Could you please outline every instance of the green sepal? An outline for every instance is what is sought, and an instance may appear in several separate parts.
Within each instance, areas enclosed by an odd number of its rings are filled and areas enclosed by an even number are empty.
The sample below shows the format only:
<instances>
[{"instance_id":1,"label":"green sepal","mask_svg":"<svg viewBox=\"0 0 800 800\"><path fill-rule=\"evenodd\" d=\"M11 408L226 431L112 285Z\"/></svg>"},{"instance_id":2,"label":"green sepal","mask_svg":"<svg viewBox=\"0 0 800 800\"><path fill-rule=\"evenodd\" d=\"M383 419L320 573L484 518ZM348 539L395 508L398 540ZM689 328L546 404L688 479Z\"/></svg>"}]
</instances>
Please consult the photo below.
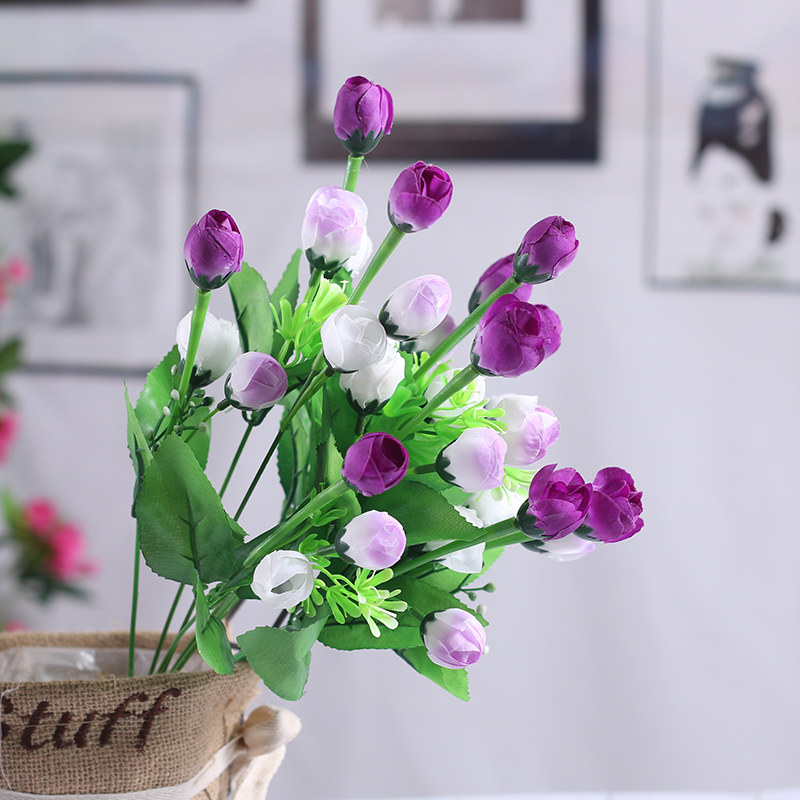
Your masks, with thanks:
<instances>
[{"instance_id":1,"label":"green sepal","mask_svg":"<svg viewBox=\"0 0 800 800\"><path fill-rule=\"evenodd\" d=\"M383 130L379 131L370 131L364 136L360 129L356 129L348 139L340 139L346 150L353 156L361 157L370 152L376 147L383 135Z\"/></svg>"},{"instance_id":2,"label":"green sepal","mask_svg":"<svg viewBox=\"0 0 800 800\"><path fill-rule=\"evenodd\" d=\"M134 469L135 479L131 512L132 516L136 517L137 504L143 480L147 470L152 460L152 454L138 419L131 405L126 385L125 390L125 399L127 411L127 440L128 448Z\"/></svg>"},{"instance_id":3,"label":"green sepal","mask_svg":"<svg viewBox=\"0 0 800 800\"><path fill-rule=\"evenodd\" d=\"M243 352L255 351L270 355L273 347L274 320L269 291L261 275L246 263L242 263L242 269L228 283Z\"/></svg>"},{"instance_id":4,"label":"green sepal","mask_svg":"<svg viewBox=\"0 0 800 800\"><path fill-rule=\"evenodd\" d=\"M385 649L400 650L419 646L422 642L418 620L414 620L410 625L399 625L396 629L382 628L380 637L374 637L367 624L362 621L340 625L327 625L320 635L319 640L323 645L340 650L377 649Z\"/></svg>"},{"instance_id":5,"label":"green sepal","mask_svg":"<svg viewBox=\"0 0 800 800\"><path fill-rule=\"evenodd\" d=\"M210 612L202 583L197 575L195 575L194 593L196 614L195 636L199 653L205 661L216 673L226 675L232 674L234 667L232 650L224 624L219 618L213 616Z\"/></svg>"},{"instance_id":6,"label":"green sepal","mask_svg":"<svg viewBox=\"0 0 800 800\"><path fill-rule=\"evenodd\" d=\"M155 573L171 580L194 585L196 573L205 584L228 579L237 568L236 548L241 542L241 528L233 523L225 511L218 495L186 443L173 433L165 439L155 454L143 480L137 503L137 513L141 550L147 564Z\"/></svg>"},{"instance_id":7,"label":"green sepal","mask_svg":"<svg viewBox=\"0 0 800 800\"><path fill-rule=\"evenodd\" d=\"M426 647L420 647L397 651L399 656L420 674L429 679L459 699L466 702L470 700L468 685L468 677L465 669L450 669L441 667L433 663L428 656Z\"/></svg>"},{"instance_id":8,"label":"green sepal","mask_svg":"<svg viewBox=\"0 0 800 800\"><path fill-rule=\"evenodd\" d=\"M483 531L467 521L436 491L416 481L404 480L395 487L379 495L361 499L361 506L363 511L375 509L387 512L400 522L406 533L408 545L422 544L430 541L445 540L461 540L468 542L478 537Z\"/></svg>"},{"instance_id":9,"label":"green sepal","mask_svg":"<svg viewBox=\"0 0 800 800\"><path fill-rule=\"evenodd\" d=\"M237 641L251 666L268 688L282 699L291 701L300 699L303 695L309 672L311 657L311 650L327 620L327 615L321 615L314 618L313 622L298 630L290 630L285 628L259 627L238 636Z\"/></svg>"},{"instance_id":10,"label":"green sepal","mask_svg":"<svg viewBox=\"0 0 800 800\"><path fill-rule=\"evenodd\" d=\"M528 253L522 253L518 250L513 259L513 274L517 281L523 283L531 285L540 284L549 281L554 277L552 273L547 271L540 273L541 265L529 261L530 257Z\"/></svg>"}]
</instances>

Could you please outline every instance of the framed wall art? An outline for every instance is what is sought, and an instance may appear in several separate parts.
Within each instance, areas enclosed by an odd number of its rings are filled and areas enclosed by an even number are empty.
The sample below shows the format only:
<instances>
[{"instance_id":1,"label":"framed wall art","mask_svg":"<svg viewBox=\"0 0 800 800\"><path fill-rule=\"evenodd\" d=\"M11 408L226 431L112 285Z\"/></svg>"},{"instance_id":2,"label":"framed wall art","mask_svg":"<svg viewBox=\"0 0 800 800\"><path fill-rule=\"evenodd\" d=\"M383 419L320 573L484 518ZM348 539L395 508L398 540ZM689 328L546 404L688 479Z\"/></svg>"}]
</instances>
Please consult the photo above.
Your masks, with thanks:
<instances>
[{"instance_id":1,"label":"framed wall art","mask_svg":"<svg viewBox=\"0 0 800 800\"><path fill-rule=\"evenodd\" d=\"M800 290L800 200L796 188L800 183L800 101L795 87L800 58L797 46L800 24L794 5L780 0L738 0L722 13L720 3L708 0L651 0L650 10L652 67L650 78L649 166L647 180L646 264L649 281L660 287L720 287Z\"/></svg>"},{"instance_id":2,"label":"framed wall art","mask_svg":"<svg viewBox=\"0 0 800 800\"><path fill-rule=\"evenodd\" d=\"M6 254L21 256L31 266L31 278L0 311L0 322L6 334L19 333L25 340L25 364L28 369L97 372L141 372L163 357L164 342L173 340L176 321L189 301L180 264L184 236L195 215L196 136L198 88L190 78L166 75L103 75L0 73L0 137L29 140L32 150L13 168L14 199L0 199L0 246Z\"/></svg>"},{"instance_id":3,"label":"framed wall art","mask_svg":"<svg viewBox=\"0 0 800 800\"><path fill-rule=\"evenodd\" d=\"M347 0L345 12L342 0L305 0L304 49L306 155L309 160L341 158L342 147L331 133L331 112L339 87L351 75L363 75L389 89L395 99L395 122L390 136L385 137L369 159L489 159L561 161L593 161L599 157L600 0Z\"/></svg>"}]
</instances>

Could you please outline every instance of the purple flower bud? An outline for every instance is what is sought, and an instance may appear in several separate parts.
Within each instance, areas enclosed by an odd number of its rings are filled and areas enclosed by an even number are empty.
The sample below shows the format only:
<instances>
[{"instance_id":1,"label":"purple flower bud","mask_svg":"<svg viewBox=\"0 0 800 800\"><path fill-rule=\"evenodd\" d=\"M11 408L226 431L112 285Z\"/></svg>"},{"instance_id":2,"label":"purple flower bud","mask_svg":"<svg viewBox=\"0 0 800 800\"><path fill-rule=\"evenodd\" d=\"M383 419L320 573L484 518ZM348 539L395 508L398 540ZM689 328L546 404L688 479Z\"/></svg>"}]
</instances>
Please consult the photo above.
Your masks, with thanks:
<instances>
[{"instance_id":1,"label":"purple flower bud","mask_svg":"<svg viewBox=\"0 0 800 800\"><path fill-rule=\"evenodd\" d=\"M353 489L368 497L380 494L398 484L405 476L408 466L408 453L400 441L391 435L381 432L374 432L366 434L349 447L345 455L342 471L343 478Z\"/></svg>"},{"instance_id":2,"label":"purple flower bud","mask_svg":"<svg viewBox=\"0 0 800 800\"><path fill-rule=\"evenodd\" d=\"M551 216L538 222L527 231L514 257L513 267L515 276L522 282L530 284L542 283L556 277L566 270L575 258L579 243L575 236L575 230L573 225L559 216Z\"/></svg>"},{"instance_id":3,"label":"purple flower bud","mask_svg":"<svg viewBox=\"0 0 800 800\"><path fill-rule=\"evenodd\" d=\"M453 317L447 314L440 324L428 333L416 339L401 344L401 349L405 351L414 353L425 352L432 353L456 328L456 323Z\"/></svg>"},{"instance_id":4,"label":"purple flower bud","mask_svg":"<svg viewBox=\"0 0 800 800\"><path fill-rule=\"evenodd\" d=\"M346 392L351 405L355 405L356 409L370 414L377 413L390 399L405 376L405 362L394 344L386 347L385 355L376 363L352 373L342 373L339 380L341 388Z\"/></svg>"},{"instance_id":5,"label":"purple flower bud","mask_svg":"<svg viewBox=\"0 0 800 800\"><path fill-rule=\"evenodd\" d=\"M406 548L406 537L403 527L396 519L386 512L375 510L370 510L356 517L340 530L335 539L335 547L338 554L346 561L366 569L379 570L390 567L398 562Z\"/></svg>"},{"instance_id":6,"label":"purple flower bud","mask_svg":"<svg viewBox=\"0 0 800 800\"><path fill-rule=\"evenodd\" d=\"M193 370L192 385L196 387L206 386L221 377L229 368L239 348L239 335L237 325L224 319L218 319L207 311L204 321ZM189 312L179 323L176 332L176 341L181 359L186 359L193 313Z\"/></svg>"},{"instance_id":7,"label":"purple flower bud","mask_svg":"<svg viewBox=\"0 0 800 800\"><path fill-rule=\"evenodd\" d=\"M471 314L486 298L512 276L514 254L510 254L493 263L481 276L473 291L468 304L468 309ZM532 287L527 284L522 284L512 293L520 299L528 301L532 293Z\"/></svg>"},{"instance_id":8,"label":"purple flower bud","mask_svg":"<svg viewBox=\"0 0 800 800\"><path fill-rule=\"evenodd\" d=\"M550 410L543 406L538 405L538 397L508 394L489 399L485 407L504 410L501 420L506 426L506 431L501 434L507 446L505 461L506 466L528 469L537 461L544 457L549 447L557 440L560 430L560 423Z\"/></svg>"},{"instance_id":9,"label":"purple flower bud","mask_svg":"<svg viewBox=\"0 0 800 800\"><path fill-rule=\"evenodd\" d=\"M423 275L403 283L392 293L383 306L379 315L380 321L391 338L402 341L417 338L433 330L444 320L450 307L452 296L450 286L445 279L437 275Z\"/></svg>"},{"instance_id":10,"label":"purple flower bud","mask_svg":"<svg viewBox=\"0 0 800 800\"><path fill-rule=\"evenodd\" d=\"M211 210L191 227L184 244L184 256L190 275L197 286L206 291L219 288L235 273L240 271L243 258L243 243L241 234L233 218L224 211Z\"/></svg>"},{"instance_id":11,"label":"purple flower bud","mask_svg":"<svg viewBox=\"0 0 800 800\"><path fill-rule=\"evenodd\" d=\"M282 365L272 356L258 352L246 352L238 357L234 362L225 383L225 395L234 407L256 411L269 408L279 402L285 396L288 386L288 377Z\"/></svg>"},{"instance_id":12,"label":"purple flower bud","mask_svg":"<svg viewBox=\"0 0 800 800\"><path fill-rule=\"evenodd\" d=\"M336 135L352 155L361 156L369 152L376 146L383 134L390 134L393 120L393 104L391 94L382 87L360 76L348 78L339 91L334 108L334 130Z\"/></svg>"},{"instance_id":13,"label":"purple flower bud","mask_svg":"<svg viewBox=\"0 0 800 800\"><path fill-rule=\"evenodd\" d=\"M338 372L354 372L376 363L384 356L387 346L387 338L385 330L373 312L360 306L352 305L344 305L332 312L321 328L320 332L324 357L331 368Z\"/></svg>"},{"instance_id":14,"label":"purple flower bud","mask_svg":"<svg viewBox=\"0 0 800 800\"><path fill-rule=\"evenodd\" d=\"M486 491L501 486L504 476L504 460L506 453L506 445L499 433L491 428L483 427L473 427L467 429L453 442L441 451L436 461L436 472L447 482L457 486L470 493Z\"/></svg>"},{"instance_id":15,"label":"purple flower bud","mask_svg":"<svg viewBox=\"0 0 800 800\"><path fill-rule=\"evenodd\" d=\"M483 654L486 644L486 636L483 627L476 617L461 608L449 608L429 615L422 621L421 632L430 660L439 666L450 669L459 669L474 664Z\"/></svg>"},{"instance_id":16,"label":"purple flower bud","mask_svg":"<svg viewBox=\"0 0 800 800\"><path fill-rule=\"evenodd\" d=\"M393 226L403 233L417 232L428 228L438 220L449 206L452 195L452 183L448 174L439 167L419 161L401 172L390 190L388 202L390 220Z\"/></svg>"},{"instance_id":17,"label":"purple flower bud","mask_svg":"<svg viewBox=\"0 0 800 800\"><path fill-rule=\"evenodd\" d=\"M523 547L539 553L556 562L566 562L580 559L595 550L596 544L572 533L560 539L552 539L546 542L536 540L521 543Z\"/></svg>"},{"instance_id":18,"label":"purple flower bud","mask_svg":"<svg viewBox=\"0 0 800 800\"><path fill-rule=\"evenodd\" d=\"M521 531L532 538L544 540L561 538L574 531L585 521L592 495L592 485L585 482L578 472L571 468L556 469L556 464L551 464L540 469L531 481L527 500L521 507L517 516L517 524Z\"/></svg>"},{"instance_id":19,"label":"purple flower bud","mask_svg":"<svg viewBox=\"0 0 800 800\"><path fill-rule=\"evenodd\" d=\"M481 374L509 377L517 377L535 368L548 356L557 350L560 344L560 321L555 313L544 305L533 305L517 298L513 295L503 295L491 305L479 323L471 353L472 364Z\"/></svg>"},{"instance_id":20,"label":"purple flower bud","mask_svg":"<svg viewBox=\"0 0 800 800\"><path fill-rule=\"evenodd\" d=\"M643 527L642 512L642 493L635 488L632 476L622 468L609 467L599 471L593 482L593 492L586 522L593 530L585 535L589 538L608 543L618 542L631 537Z\"/></svg>"},{"instance_id":21,"label":"purple flower bud","mask_svg":"<svg viewBox=\"0 0 800 800\"><path fill-rule=\"evenodd\" d=\"M251 586L253 592L273 609L290 609L309 597L314 585L313 567L306 556L296 551L277 550L266 555L255 569Z\"/></svg>"},{"instance_id":22,"label":"purple flower bud","mask_svg":"<svg viewBox=\"0 0 800 800\"><path fill-rule=\"evenodd\" d=\"M348 261L360 252L366 236L367 206L358 195L335 186L328 186L318 189L312 196L307 207L301 231L301 245L312 268L331 274L342 266L349 267Z\"/></svg>"}]
</instances>

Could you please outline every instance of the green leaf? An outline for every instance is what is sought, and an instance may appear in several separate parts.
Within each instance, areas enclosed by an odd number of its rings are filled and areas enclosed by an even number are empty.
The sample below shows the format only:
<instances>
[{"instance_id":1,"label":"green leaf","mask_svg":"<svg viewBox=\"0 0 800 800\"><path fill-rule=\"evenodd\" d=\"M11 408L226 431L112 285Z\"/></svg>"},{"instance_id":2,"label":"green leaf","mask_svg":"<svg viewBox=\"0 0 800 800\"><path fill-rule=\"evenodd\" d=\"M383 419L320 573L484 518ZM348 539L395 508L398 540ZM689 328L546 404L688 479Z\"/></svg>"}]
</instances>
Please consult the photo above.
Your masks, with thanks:
<instances>
[{"instance_id":1,"label":"green leaf","mask_svg":"<svg viewBox=\"0 0 800 800\"><path fill-rule=\"evenodd\" d=\"M284 700L298 700L303 695L308 676L311 657L311 648L316 641L327 619L326 614L318 617L308 626L295 631L283 628L259 627L240 635L237 640L249 663L268 688Z\"/></svg>"},{"instance_id":2,"label":"green leaf","mask_svg":"<svg viewBox=\"0 0 800 800\"><path fill-rule=\"evenodd\" d=\"M206 662L216 673L227 675L232 674L234 667L232 650L223 622L218 618L211 615L204 591L204 586L196 575L194 588L196 615L195 637L200 654Z\"/></svg>"},{"instance_id":3,"label":"green leaf","mask_svg":"<svg viewBox=\"0 0 800 800\"><path fill-rule=\"evenodd\" d=\"M7 141L0 143L0 173L4 172L16 162L24 157L31 149L31 143L26 141L18 140L20 141Z\"/></svg>"},{"instance_id":4,"label":"green leaf","mask_svg":"<svg viewBox=\"0 0 800 800\"><path fill-rule=\"evenodd\" d=\"M241 271L235 274L228 282L242 347L245 352L255 351L267 354L272 353L274 322L269 291L261 275L246 263L242 263Z\"/></svg>"},{"instance_id":5,"label":"green leaf","mask_svg":"<svg viewBox=\"0 0 800 800\"><path fill-rule=\"evenodd\" d=\"M398 655L417 671L462 701L469 701L468 678L466 669L449 669L441 667L433 663L428 656L426 648L423 646L399 651Z\"/></svg>"},{"instance_id":6,"label":"green leaf","mask_svg":"<svg viewBox=\"0 0 800 800\"><path fill-rule=\"evenodd\" d=\"M416 647L420 645L422 641L418 622L411 625L399 625L396 629L381 628L381 636L376 638L371 632L367 624L363 622L343 624L329 624L325 627L320 635L319 640L323 645L340 650L377 649L391 649L396 650Z\"/></svg>"},{"instance_id":7,"label":"green leaf","mask_svg":"<svg viewBox=\"0 0 800 800\"><path fill-rule=\"evenodd\" d=\"M406 602L420 617L449 608L460 608L468 611L479 619L482 619L474 610L457 599L450 593L430 583L425 579L417 579L403 576L393 579L387 584L387 588L400 589L400 598ZM407 624L410 618L417 619L409 611L397 617Z\"/></svg>"},{"instance_id":8,"label":"green leaf","mask_svg":"<svg viewBox=\"0 0 800 800\"><path fill-rule=\"evenodd\" d=\"M388 512L400 522L406 533L408 545L412 545L441 540L457 540L470 541L478 537L483 531L468 522L436 491L416 481L404 480L397 486L379 495L361 500L362 510L376 509Z\"/></svg>"},{"instance_id":9,"label":"green leaf","mask_svg":"<svg viewBox=\"0 0 800 800\"><path fill-rule=\"evenodd\" d=\"M0 375L18 367L21 361L21 357L22 341L18 338L14 338L5 342L0 349Z\"/></svg>"},{"instance_id":10,"label":"green leaf","mask_svg":"<svg viewBox=\"0 0 800 800\"><path fill-rule=\"evenodd\" d=\"M126 386L125 391L125 399L127 411L127 443L135 474L135 482L131 514L135 517L138 499L145 474L152 460L152 454L137 417L131 405Z\"/></svg>"},{"instance_id":11,"label":"green leaf","mask_svg":"<svg viewBox=\"0 0 800 800\"><path fill-rule=\"evenodd\" d=\"M155 453L143 480L137 504L141 550L148 565L157 575L193 586L196 572L205 584L229 578L238 566L234 548L240 543L239 528L235 533L218 495L187 445L176 434L170 434Z\"/></svg>"},{"instance_id":12,"label":"green leaf","mask_svg":"<svg viewBox=\"0 0 800 800\"><path fill-rule=\"evenodd\" d=\"M292 256L281 278L271 294L277 299L286 298L293 310L295 309L299 295L299 266L302 255L302 251L298 248Z\"/></svg>"},{"instance_id":13,"label":"green leaf","mask_svg":"<svg viewBox=\"0 0 800 800\"><path fill-rule=\"evenodd\" d=\"M355 440L355 434L358 421L358 414L352 407L345 393L341 388L338 380L328 380L325 385L325 391L331 407L331 428L336 445L341 453L345 453Z\"/></svg>"}]
</instances>

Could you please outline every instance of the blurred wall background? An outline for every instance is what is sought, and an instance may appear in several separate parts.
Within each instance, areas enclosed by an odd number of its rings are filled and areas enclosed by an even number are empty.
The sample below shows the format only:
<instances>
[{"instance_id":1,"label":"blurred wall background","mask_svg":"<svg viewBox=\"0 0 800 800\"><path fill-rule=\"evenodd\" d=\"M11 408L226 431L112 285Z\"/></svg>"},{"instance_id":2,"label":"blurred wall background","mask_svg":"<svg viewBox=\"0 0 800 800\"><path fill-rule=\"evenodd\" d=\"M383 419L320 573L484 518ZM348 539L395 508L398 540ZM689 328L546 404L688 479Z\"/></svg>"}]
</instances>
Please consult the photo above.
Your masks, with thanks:
<instances>
[{"instance_id":1,"label":"blurred wall background","mask_svg":"<svg viewBox=\"0 0 800 800\"><path fill-rule=\"evenodd\" d=\"M269 796L308 800L550 790L758 790L799 784L800 670L800 539L797 535L800 316L795 295L785 292L656 289L647 283L645 205L648 158L648 2L603 0L601 160L587 164L442 162L456 185L452 207L435 228L407 239L367 295L376 307L388 291L414 273L439 272L452 281L455 308L465 309L475 278L495 259L515 249L522 234L540 217L560 213L577 225L581 254L567 274L535 291L560 314L564 328L562 351L513 387L539 396L560 418L563 433L551 456L590 475L605 465L625 466L644 493L646 527L640 535L575 563L555 563L525 552L507 553L491 573L499 589L489 600L491 653L471 672L471 701L465 705L418 676L391 654L315 650L307 694L295 707L305 725L274 782ZM298 242L305 202L318 186L341 182L344 164L305 164L301 136L301 5L273 0L226 5L19 5L0 8L0 70L121 70L191 74L201 86L198 212L223 207L236 218L245 237L246 259L268 277L277 276ZM119 377L21 374L13 382L25 423L6 476L17 492L47 494L84 526L102 570L91 580L92 603L63 601L48 611L24 610L33 628L106 629L127 627L134 526L129 516L132 476L126 448L123 382ZM385 196L402 164L374 162L363 168L359 190L370 206L372 238L383 237ZM152 575L146 581L141 612L145 623L158 626L172 597L171 589ZM251 532L265 529L272 518L277 481L271 475L243 523ZM235 417L225 417L216 427L212 458L221 472L238 439ZM718 12L733 18L749 4L717 1ZM247 609L238 624L264 624L256 609ZM135 398L143 381L134 375L126 383ZM425 52L409 52L409 63L424 65ZM211 311L225 317L225 300L220 296ZM175 271L183 270L181 252L175 252ZM253 446L249 467L261 460Z\"/></svg>"}]
</instances>

